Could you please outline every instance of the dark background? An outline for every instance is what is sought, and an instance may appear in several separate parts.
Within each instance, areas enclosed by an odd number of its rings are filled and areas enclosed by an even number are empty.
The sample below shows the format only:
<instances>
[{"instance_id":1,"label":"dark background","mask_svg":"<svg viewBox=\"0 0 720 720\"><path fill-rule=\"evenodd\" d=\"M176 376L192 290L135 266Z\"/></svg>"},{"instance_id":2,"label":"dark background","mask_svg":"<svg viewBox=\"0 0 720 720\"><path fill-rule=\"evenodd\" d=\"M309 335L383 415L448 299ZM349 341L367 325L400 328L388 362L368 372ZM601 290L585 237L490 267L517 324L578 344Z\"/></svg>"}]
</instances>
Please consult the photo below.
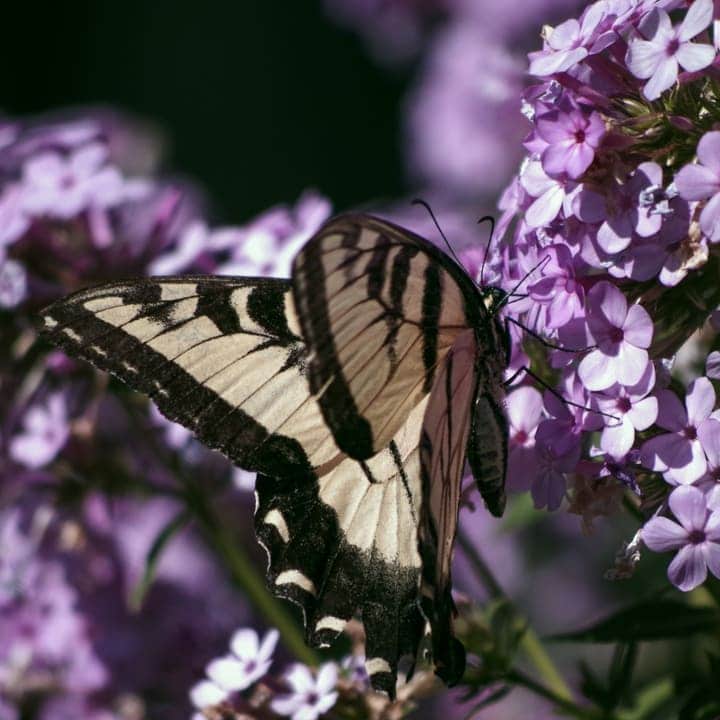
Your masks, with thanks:
<instances>
[{"instance_id":1,"label":"dark background","mask_svg":"<svg viewBox=\"0 0 720 720\"><path fill-rule=\"evenodd\" d=\"M0 55L3 80L0 107L11 116L42 112L65 106L106 105L128 110L154 122L165 133L169 148L164 169L192 177L208 192L215 221L240 223L274 203L293 202L304 188L315 187L333 200L336 210L402 193L403 183L399 119L406 77L373 64L357 36L332 24L318 0L281 3L258 0L82 0L34 3L27 1L15 5L12 19L5 15Z\"/></svg>"}]
</instances>

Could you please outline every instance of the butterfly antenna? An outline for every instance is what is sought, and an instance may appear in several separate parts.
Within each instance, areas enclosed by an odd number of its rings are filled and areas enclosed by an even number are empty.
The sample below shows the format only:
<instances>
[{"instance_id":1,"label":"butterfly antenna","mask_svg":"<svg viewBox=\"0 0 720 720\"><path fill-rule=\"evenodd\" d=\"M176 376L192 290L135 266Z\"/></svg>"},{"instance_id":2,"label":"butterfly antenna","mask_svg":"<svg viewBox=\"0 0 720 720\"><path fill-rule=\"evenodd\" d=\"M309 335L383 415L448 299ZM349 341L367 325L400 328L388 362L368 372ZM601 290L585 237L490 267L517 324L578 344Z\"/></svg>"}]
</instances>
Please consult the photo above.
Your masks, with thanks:
<instances>
[{"instance_id":1,"label":"butterfly antenna","mask_svg":"<svg viewBox=\"0 0 720 720\"><path fill-rule=\"evenodd\" d=\"M522 277L510 292L506 294L504 299L498 303L494 310L493 314L497 314L508 302L508 299L513 296L518 288L526 281L529 276L537 270L542 268L551 261L550 255L547 255L537 263Z\"/></svg>"},{"instance_id":2,"label":"butterfly antenna","mask_svg":"<svg viewBox=\"0 0 720 720\"><path fill-rule=\"evenodd\" d=\"M422 199L416 198L411 201L411 204L416 205L420 205L426 209L434 224L448 248L452 256L460 267L464 269L464 265L460 261L442 230L429 204Z\"/></svg>"},{"instance_id":3,"label":"butterfly antenna","mask_svg":"<svg viewBox=\"0 0 720 720\"><path fill-rule=\"evenodd\" d=\"M481 288L485 285L483 281L484 275L484 270L489 253L490 247L495 230L495 220L493 216L486 215L477 220L478 224L488 221L490 224L490 232L487 243L480 270L479 285Z\"/></svg>"}]
</instances>

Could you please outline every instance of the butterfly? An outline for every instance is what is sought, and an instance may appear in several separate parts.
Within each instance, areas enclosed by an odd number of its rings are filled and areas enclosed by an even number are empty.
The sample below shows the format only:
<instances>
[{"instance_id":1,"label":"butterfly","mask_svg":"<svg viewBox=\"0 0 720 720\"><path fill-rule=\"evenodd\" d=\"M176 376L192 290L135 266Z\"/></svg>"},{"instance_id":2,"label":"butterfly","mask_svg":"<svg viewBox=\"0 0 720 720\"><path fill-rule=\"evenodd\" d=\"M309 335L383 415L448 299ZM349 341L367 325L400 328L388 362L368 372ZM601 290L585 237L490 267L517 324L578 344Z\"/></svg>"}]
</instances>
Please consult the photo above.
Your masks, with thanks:
<instances>
[{"instance_id":1,"label":"butterfly","mask_svg":"<svg viewBox=\"0 0 720 720\"><path fill-rule=\"evenodd\" d=\"M492 514L503 513L508 430L503 410L503 375L509 359L509 335L496 314L507 298L502 289L478 286L460 265L428 241L396 225L368 214L344 214L328 220L295 256L290 279L201 276L143 278L79 291L43 310L44 333L51 342L109 372L150 397L168 418L189 428L204 442L244 469L257 472L255 525L257 538L268 552L267 582L274 593L301 605L308 643L316 647L331 644L352 617L361 617L366 637L366 667L373 687L394 697L400 658L415 658L427 634L435 672L450 686L459 680L465 669L465 650L452 631L451 567L465 457Z\"/></svg>"}]
</instances>

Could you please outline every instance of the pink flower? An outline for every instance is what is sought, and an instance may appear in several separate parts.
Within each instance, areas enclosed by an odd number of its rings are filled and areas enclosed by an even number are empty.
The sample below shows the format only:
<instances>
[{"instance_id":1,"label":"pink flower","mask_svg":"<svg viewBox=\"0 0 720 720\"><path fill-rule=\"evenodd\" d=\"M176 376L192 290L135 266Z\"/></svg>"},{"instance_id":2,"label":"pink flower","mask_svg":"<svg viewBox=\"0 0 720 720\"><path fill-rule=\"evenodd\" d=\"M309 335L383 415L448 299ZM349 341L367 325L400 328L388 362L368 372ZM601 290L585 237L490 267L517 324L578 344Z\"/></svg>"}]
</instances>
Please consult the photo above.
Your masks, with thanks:
<instances>
[{"instance_id":1,"label":"pink flower","mask_svg":"<svg viewBox=\"0 0 720 720\"><path fill-rule=\"evenodd\" d=\"M598 113L564 103L564 108L552 110L537 117L536 128L538 136L548 144L541 156L543 168L548 175L553 176L565 174L573 179L579 178L591 164L595 155L595 151L599 146L605 134L605 123Z\"/></svg>"},{"instance_id":2,"label":"pink flower","mask_svg":"<svg viewBox=\"0 0 720 720\"><path fill-rule=\"evenodd\" d=\"M633 304L628 309L627 300L618 288L604 281L597 284L587 293L587 325L598 347L583 358L578 368L579 377L588 389L594 391L606 389L615 383L630 386L639 382L648 364L648 348L652 339L653 324L646 310L638 304Z\"/></svg>"},{"instance_id":3,"label":"pink flower","mask_svg":"<svg viewBox=\"0 0 720 720\"><path fill-rule=\"evenodd\" d=\"M678 487L670 494L669 505L678 522L662 517L655 517L647 522L642 531L642 538L647 547L656 552L680 550L668 567L668 577L675 586L684 591L690 591L705 581L708 568L713 575L720 578L720 512L710 512L705 494L695 487Z\"/></svg>"},{"instance_id":4,"label":"pink flower","mask_svg":"<svg viewBox=\"0 0 720 720\"><path fill-rule=\"evenodd\" d=\"M613 42L616 37L614 31L599 33L599 27L606 15L604 2L597 2L587 8L580 21L573 18L566 21L553 28L546 40L546 46L544 50L530 54L530 73L539 76L547 76L568 70L591 54L599 52Z\"/></svg>"},{"instance_id":5,"label":"pink flower","mask_svg":"<svg viewBox=\"0 0 720 720\"><path fill-rule=\"evenodd\" d=\"M700 216L700 226L706 237L712 242L720 242L720 131L713 131L705 134L700 140L697 147L698 164L685 165L676 175L675 182L678 192L684 199L693 201L710 199L703 209Z\"/></svg>"},{"instance_id":6,"label":"pink flower","mask_svg":"<svg viewBox=\"0 0 720 720\"><path fill-rule=\"evenodd\" d=\"M678 398L672 391L666 390L660 391L657 396L659 405L657 425L669 432L653 437L642 446L641 455L643 465L656 471L663 473L666 481L672 484L692 484L701 478L706 472L707 464L700 437L700 430L713 411L716 398L712 383L704 376L691 383L687 390L684 408Z\"/></svg>"},{"instance_id":7,"label":"pink flower","mask_svg":"<svg viewBox=\"0 0 720 720\"><path fill-rule=\"evenodd\" d=\"M714 59L716 51L711 45L694 43L689 41L709 26L713 16L713 0L696 0L690 6L681 24L674 28L666 11L657 8L641 26L641 31L646 30L649 40L637 39L630 42L626 57L628 69L637 77L648 80L643 89L643 93L648 100L655 100L676 81L680 65L687 71L698 71L710 65Z\"/></svg>"}]
</instances>

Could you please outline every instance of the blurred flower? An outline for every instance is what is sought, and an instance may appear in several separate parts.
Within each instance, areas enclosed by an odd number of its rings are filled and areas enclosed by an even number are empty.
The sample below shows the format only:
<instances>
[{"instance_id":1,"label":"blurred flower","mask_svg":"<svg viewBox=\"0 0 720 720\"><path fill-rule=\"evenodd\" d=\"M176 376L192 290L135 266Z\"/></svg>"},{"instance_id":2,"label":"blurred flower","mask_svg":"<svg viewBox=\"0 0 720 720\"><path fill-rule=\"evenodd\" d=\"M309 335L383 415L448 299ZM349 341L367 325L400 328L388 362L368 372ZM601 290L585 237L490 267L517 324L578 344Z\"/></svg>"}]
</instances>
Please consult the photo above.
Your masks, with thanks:
<instances>
[{"instance_id":1,"label":"blurred flower","mask_svg":"<svg viewBox=\"0 0 720 720\"><path fill-rule=\"evenodd\" d=\"M24 267L20 262L8 258L6 259L0 259L0 308L12 309L21 303L27 296L27 274Z\"/></svg>"},{"instance_id":2,"label":"blurred flower","mask_svg":"<svg viewBox=\"0 0 720 720\"><path fill-rule=\"evenodd\" d=\"M58 393L50 396L44 404L31 406L26 412L23 418L23 432L14 436L10 444L10 457L17 462L33 469L42 467L53 460L65 445L70 434L65 400L62 394Z\"/></svg>"},{"instance_id":3,"label":"blurred flower","mask_svg":"<svg viewBox=\"0 0 720 720\"><path fill-rule=\"evenodd\" d=\"M281 715L290 717L294 720L315 720L334 706L338 698L338 692L335 690L338 676L338 667L333 663L324 663L317 671L315 678L309 668L304 665L296 664L283 676L291 689L291 693L272 699L271 706L273 711Z\"/></svg>"},{"instance_id":4,"label":"blurred flower","mask_svg":"<svg viewBox=\"0 0 720 720\"><path fill-rule=\"evenodd\" d=\"M231 640L230 647L233 653L212 661L206 668L207 675L214 683L226 691L238 691L243 690L253 684L267 673L272 663L272 658L279 636L278 630L270 630L260 642L256 631L249 628L236 631Z\"/></svg>"},{"instance_id":5,"label":"blurred flower","mask_svg":"<svg viewBox=\"0 0 720 720\"><path fill-rule=\"evenodd\" d=\"M642 540L654 552L679 551L668 567L668 576L671 582L681 590L690 591L705 581L708 568L713 575L720 578L720 512L710 512L707 505L706 496L698 488L685 486L676 488L670 495L669 504L677 522L664 517L654 517L646 523L642 531Z\"/></svg>"}]
</instances>

